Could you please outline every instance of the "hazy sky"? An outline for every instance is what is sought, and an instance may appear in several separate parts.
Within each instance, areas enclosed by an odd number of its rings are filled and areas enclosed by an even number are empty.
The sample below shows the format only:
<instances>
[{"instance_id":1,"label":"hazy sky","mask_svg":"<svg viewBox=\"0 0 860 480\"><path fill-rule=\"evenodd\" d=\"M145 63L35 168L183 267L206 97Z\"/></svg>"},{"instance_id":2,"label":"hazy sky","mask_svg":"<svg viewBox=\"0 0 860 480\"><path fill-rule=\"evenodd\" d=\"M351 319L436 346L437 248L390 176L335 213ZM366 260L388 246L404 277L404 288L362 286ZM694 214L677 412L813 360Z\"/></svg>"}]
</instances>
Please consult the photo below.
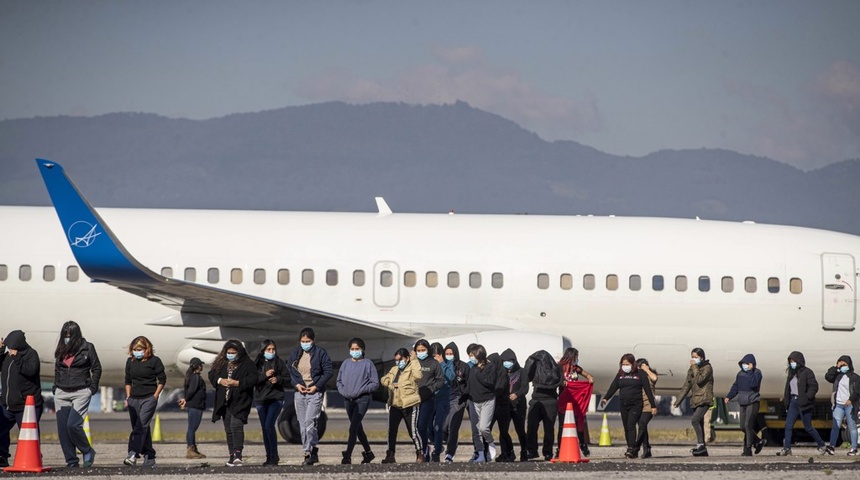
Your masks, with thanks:
<instances>
[{"instance_id":1,"label":"hazy sky","mask_svg":"<svg viewBox=\"0 0 860 480\"><path fill-rule=\"evenodd\" d=\"M729 0L713 1L354 1L61 1L3 0L0 4L0 119L133 111L198 119L335 100L357 103L392 101L423 104L449 103L459 99L512 120L548 140L571 139L610 153L638 156L662 149L723 148L769 157L806 169L860 156L860 1Z\"/></svg>"}]
</instances>

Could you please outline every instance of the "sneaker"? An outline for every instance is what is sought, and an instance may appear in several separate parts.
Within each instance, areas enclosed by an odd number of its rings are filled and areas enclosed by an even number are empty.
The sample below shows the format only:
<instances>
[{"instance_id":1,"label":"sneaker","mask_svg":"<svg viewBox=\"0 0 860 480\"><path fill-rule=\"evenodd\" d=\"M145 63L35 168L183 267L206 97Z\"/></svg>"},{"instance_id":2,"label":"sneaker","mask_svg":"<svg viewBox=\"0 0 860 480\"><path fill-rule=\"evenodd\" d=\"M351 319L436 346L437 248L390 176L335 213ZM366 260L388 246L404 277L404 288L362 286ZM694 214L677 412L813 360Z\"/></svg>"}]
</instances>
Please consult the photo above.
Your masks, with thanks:
<instances>
[{"instance_id":1,"label":"sneaker","mask_svg":"<svg viewBox=\"0 0 860 480\"><path fill-rule=\"evenodd\" d=\"M147 468L154 468L156 467L156 463L155 458L149 457L148 455L144 455L143 458L142 467Z\"/></svg>"},{"instance_id":2,"label":"sneaker","mask_svg":"<svg viewBox=\"0 0 860 480\"><path fill-rule=\"evenodd\" d=\"M763 441L759 441L753 448L754 454L760 454L764 446L764 442Z\"/></svg>"},{"instance_id":3,"label":"sneaker","mask_svg":"<svg viewBox=\"0 0 860 480\"><path fill-rule=\"evenodd\" d=\"M226 464L226 466L231 467L239 467L243 466L243 463L241 455L238 455L235 454L231 455L230 459Z\"/></svg>"},{"instance_id":4,"label":"sneaker","mask_svg":"<svg viewBox=\"0 0 860 480\"><path fill-rule=\"evenodd\" d=\"M823 446L825 445L818 447L817 450L820 455L823 455L828 454L833 455L833 453L829 453L828 449L829 445L827 446Z\"/></svg>"},{"instance_id":5,"label":"sneaker","mask_svg":"<svg viewBox=\"0 0 860 480\"><path fill-rule=\"evenodd\" d=\"M91 447L89 452L82 455L83 459L83 468L88 468L92 466L93 465L96 454L95 450Z\"/></svg>"},{"instance_id":6,"label":"sneaker","mask_svg":"<svg viewBox=\"0 0 860 480\"><path fill-rule=\"evenodd\" d=\"M488 454L486 461L491 462L496 458L497 450L496 446L494 442L490 442L487 448Z\"/></svg>"},{"instance_id":7,"label":"sneaker","mask_svg":"<svg viewBox=\"0 0 860 480\"><path fill-rule=\"evenodd\" d=\"M589 457L590 455L590 450L587 444L581 442L580 446L581 454L584 456Z\"/></svg>"},{"instance_id":8,"label":"sneaker","mask_svg":"<svg viewBox=\"0 0 860 480\"><path fill-rule=\"evenodd\" d=\"M136 466L137 460L138 457L136 452L129 452L127 457L123 460L123 464L127 466Z\"/></svg>"},{"instance_id":9,"label":"sneaker","mask_svg":"<svg viewBox=\"0 0 860 480\"><path fill-rule=\"evenodd\" d=\"M779 451L778 451L776 455L779 456L791 456L792 454L792 452L790 448L784 448Z\"/></svg>"},{"instance_id":10,"label":"sneaker","mask_svg":"<svg viewBox=\"0 0 860 480\"><path fill-rule=\"evenodd\" d=\"M830 445L826 445L823 453L826 454L831 455L835 455L835 449L834 447Z\"/></svg>"},{"instance_id":11,"label":"sneaker","mask_svg":"<svg viewBox=\"0 0 860 480\"><path fill-rule=\"evenodd\" d=\"M445 461L446 464L451 464L454 462L454 458L452 455L448 454L446 454Z\"/></svg>"},{"instance_id":12,"label":"sneaker","mask_svg":"<svg viewBox=\"0 0 860 480\"><path fill-rule=\"evenodd\" d=\"M692 455L698 457L706 457L708 456L708 452L706 447L703 443L703 445L700 445L695 448L691 450Z\"/></svg>"},{"instance_id":13,"label":"sneaker","mask_svg":"<svg viewBox=\"0 0 860 480\"><path fill-rule=\"evenodd\" d=\"M227 462L225 462L225 466L233 466L233 461L234 463L235 458L234 454L231 453L229 458Z\"/></svg>"},{"instance_id":14,"label":"sneaker","mask_svg":"<svg viewBox=\"0 0 860 480\"><path fill-rule=\"evenodd\" d=\"M857 448L853 448L852 450L851 448L847 454L849 456L858 456L860 453Z\"/></svg>"},{"instance_id":15,"label":"sneaker","mask_svg":"<svg viewBox=\"0 0 860 480\"><path fill-rule=\"evenodd\" d=\"M470 459L469 463L486 463L486 459L484 453L485 452L476 452L472 459Z\"/></svg>"},{"instance_id":16,"label":"sneaker","mask_svg":"<svg viewBox=\"0 0 860 480\"><path fill-rule=\"evenodd\" d=\"M625 452L624 457L630 459L637 458L637 457L636 453L635 455L632 449L628 448Z\"/></svg>"}]
</instances>

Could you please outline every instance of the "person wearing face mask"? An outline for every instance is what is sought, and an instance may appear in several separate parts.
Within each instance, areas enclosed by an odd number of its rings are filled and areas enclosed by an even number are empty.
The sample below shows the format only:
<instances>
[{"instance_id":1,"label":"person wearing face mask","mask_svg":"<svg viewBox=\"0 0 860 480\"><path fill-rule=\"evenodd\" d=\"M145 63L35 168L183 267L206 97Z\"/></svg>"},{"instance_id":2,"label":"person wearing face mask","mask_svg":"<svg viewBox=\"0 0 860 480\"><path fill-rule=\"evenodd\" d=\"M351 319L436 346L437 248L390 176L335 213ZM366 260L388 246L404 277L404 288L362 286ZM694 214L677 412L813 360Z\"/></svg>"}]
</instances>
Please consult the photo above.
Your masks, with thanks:
<instances>
[{"instance_id":1,"label":"person wearing face mask","mask_svg":"<svg viewBox=\"0 0 860 480\"><path fill-rule=\"evenodd\" d=\"M819 452L823 454L827 452L825 444L816 430L812 427L812 420L815 398L819 387L813 371L805 366L805 358L801 352L795 351L790 354L788 358L787 380L785 385L783 402L786 408L786 415L785 432L783 448L776 454L780 456L792 455L791 446L793 428L798 417L800 417L805 430L813 439L817 443Z\"/></svg>"},{"instance_id":2,"label":"person wearing face mask","mask_svg":"<svg viewBox=\"0 0 860 480\"><path fill-rule=\"evenodd\" d=\"M333 375L332 362L326 350L315 343L315 334L312 328L307 327L302 329L299 335L300 345L294 349L290 356L289 363L292 384L296 390L294 397L295 410L299 425L304 453L303 465L312 465L319 462L318 451L319 436L318 431L318 419L322 410L322 403L326 386Z\"/></svg>"},{"instance_id":3,"label":"person wearing face mask","mask_svg":"<svg viewBox=\"0 0 860 480\"><path fill-rule=\"evenodd\" d=\"M753 354L748 353L738 363L741 369L737 374L736 378L724 400L727 405L734 398L739 406L739 423L744 435L744 446L741 456L750 456L760 453L763 447L763 442L758 438L755 426L760 404L760 386L762 382L762 374L756 367L756 360Z\"/></svg>"},{"instance_id":4,"label":"person wearing face mask","mask_svg":"<svg viewBox=\"0 0 860 480\"><path fill-rule=\"evenodd\" d=\"M417 359L415 349L410 353L406 348L399 348L395 354L394 359L395 365L381 378L381 383L388 391L387 403L389 407L389 415L386 456L381 463L387 464L396 462L395 456L397 435L400 423L404 422L415 447L416 463L423 463L423 450L420 436L417 430L417 416L414 408L421 403L418 384L422 376L421 364Z\"/></svg>"},{"instance_id":5,"label":"person wearing face mask","mask_svg":"<svg viewBox=\"0 0 860 480\"><path fill-rule=\"evenodd\" d=\"M150 424L155 412L159 397L166 383L165 368L160 358L154 355L154 347L148 338L144 336L138 336L131 341L128 348L128 358L125 368L125 390L127 398L127 406L132 427L128 443L128 455L122 462L128 466L136 466L138 458L142 455L144 467L155 468L156 453L152 445L151 430Z\"/></svg>"},{"instance_id":6,"label":"person wearing face mask","mask_svg":"<svg viewBox=\"0 0 860 480\"><path fill-rule=\"evenodd\" d=\"M481 345L476 345L467 351L473 367L469 377L468 388L470 404L470 418L474 415L477 435L473 437L474 446L477 453L469 463L479 463L492 462L495 457L496 449L492 432L492 424L496 401L496 393L499 386L499 376L495 365L489 361L485 348Z\"/></svg>"},{"instance_id":7,"label":"person wearing face mask","mask_svg":"<svg viewBox=\"0 0 860 480\"><path fill-rule=\"evenodd\" d=\"M460 359L459 350L455 343L451 342L445 346L445 360L451 363L454 374L451 389L448 414L446 418L443 435L446 439L445 463L453 463L459 443L459 433L467 403L468 395L467 389L470 364Z\"/></svg>"},{"instance_id":8,"label":"person wearing face mask","mask_svg":"<svg viewBox=\"0 0 860 480\"><path fill-rule=\"evenodd\" d=\"M453 361L445 359L445 349L440 343L436 342L430 345L430 354L437 361L442 372L444 382L442 388L437 391L434 396L434 402L435 404L432 425L432 451L428 461L439 464L443 450L443 442L445 435L445 427L450 407L451 390L452 382L455 376ZM426 445L424 450L429 450L431 445Z\"/></svg>"},{"instance_id":9,"label":"person wearing face mask","mask_svg":"<svg viewBox=\"0 0 860 480\"><path fill-rule=\"evenodd\" d=\"M350 422L347 446L346 450L342 452L342 464L352 464L351 457L357 440L361 442L363 448L361 464L370 463L375 457L363 428L362 422L372 399L372 394L379 386L379 375L373 362L365 357L365 342L360 338L353 338L348 342L349 358L345 359L340 366L336 382L338 391L345 400L345 408Z\"/></svg>"},{"instance_id":10,"label":"person wearing face mask","mask_svg":"<svg viewBox=\"0 0 860 480\"><path fill-rule=\"evenodd\" d=\"M26 341L25 333L20 330L13 330L4 339L0 339L0 464L8 465L10 442L10 432L13 425L17 424L19 432L23 421L26 399L30 395L34 396L36 411L36 421L38 425L43 409L43 401L40 380L40 363L38 354Z\"/></svg>"},{"instance_id":11,"label":"person wearing face mask","mask_svg":"<svg viewBox=\"0 0 860 480\"><path fill-rule=\"evenodd\" d=\"M206 386L204 380L200 377L203 370L203 361L196 357L193 357L185 374L184 385L183 398L178 401L179 406L186 411L188 423L186 433L186 444L187 448L186 459L199 459L206 458L206 455L200 452L197 447L196 436L196 432L202 420L203 414L206 408Z\"/></svg>"},{"instance_id":12,"label":"person wearing face mask","mask_svg":"<svg viewBox=\"0 0 860 480\"><path fill-rule=\"evenodd\" d=\"M261 343L255 363L257 374L257 382L254 389L254 403L261 425L266 455L266 459L263 465L270 466L277 466L280 460L278 452L276 422L282 408L285 394L285 386L289 384L290 376L285 362L278 356L277 347L274 341L267 339Z\"/></svg>"},{"instance_id":13,"label":"person wearing face mask","mask_svg":"<svg viewBox=\"0 0 860 480\"><path fill-rule=\"evenodd\" d=\"M526 460L538 458L538 430L542 423L544 435L543 439L542 452L544 459L548 461L552 459L555 436L554 427L558 413L558 389L563 383L562 370L551 354L543 349L532 354L527 360L523 368L526 381L531 382L533 386L533 392L528 406L527 421L527 445Z\"/></svg>"},{"instance_id":14,"label":"person wearing face mask","mask_svg":"<svg viewBox=\"0 0 860 480\"><path fill-rule=\"evenodd\" d=\"M642 450L641 458L651 458L652 456L648 432L648 425L656 413L656 404L652 404L646 393L643 390L643 407L642 414L638 423L638 434L637 443L641 446ZM656 384L659 378L657 371L651 368L647 359L643 358L636 359L636 364L642 373L648 377L648 381L652 394L656 391Z\"/></svg>"},{"instance_id":15,"label":"person wearing face mask","mask_svg":"<svg viewBox=\"0 0 860 480\"><path fill-rule=\"evenodd\" d=\"M73 321L68 321L63 324L55 352L54 373L54 396L58 436L67 467L73 468L81 466L76 451L82 452L84 469L94 464L95 452L87 439L84 429L84 419L87 415L91 398L98 390L102 371L102 367L94 345L86 341L82 335L79 325Z\"/></svg>"},{"instance_id":16,"label":"person wearing face mask","mask_svg":"<svg viewBox=\"0 0 860 480\"><path fill-rule=\"evenodd\" d=\"M637 432L637 426L643 410L643 393L652 405L656 405L647 374L637 367L635 358L632 354L628 353L622 356L619 363L619 370L606 393L600 403L601 409L605 408L616 391L620 391L620 410L625 432L625 437L627 445L626 458L637 458L641 444ZM656 408L652 407L651 415L656 414Z\"/></svg>"},{"instance_id":17,"label":"person wearing face mask","mask_svg":"<svg viewBox=\"0 0 860 480\"><path fill-rule=\"evenodd\" d=\"M847 421L847 428L851 444L848 456L858 456L858 437L855 406L860 398L860 376L854 372L852 359L847 354L839 357L835 365L830 367L825 375L825 379L833 385L833 392L831 396L831 401L833 413L830 443L826 447L826 453L833 456L840 431L843 418Z\"/></svg>"},{"instance_id":18,"label":"person wearing face mask","mask_svg":"<svg viewBox=\"0 0 860 480\"><path fill-rule=\"evenodd\" d=\"M568 403L572 403L580 446L581 454L589 457L590 451L588 445L590 440L589 436L586 413L592 396L594 379L592 375L585 371L579 363L579 353L577 348L569 347L565 351L559 363L562 370L563 382L557 404L558 415L557 452L561 442L564 417Z\"/></svg>"},{"instance_id":19,"label":"person wearing face mask","mask_svg":"<svg viewBox=\"0 0 860 480\"><path fill-rule=\"evenodd\" d=\"M500 354L501 368L507 372L507 383L504 387L503 395L507 397L507 402L497 403L495 414L499 429L499 439L501 454L496 458L496 462L512 462L517 459L512 438L509 432L511 423L514 425L520 447L520 460L525 462L526 442L525 420L526 416L526 402L525 397L528 392L528 381L524 378L523 371L519 366L515 352L510 349L506 349Z\"/></svg>"},{"instance_id":20,"label":"person wearing face mask","mask_svg":"<svg viewBox=\"0 0 860 480\"><path fill-rule=\"evenodd\" d=\"M212 423L222 420L230 459L224 464L229 467L239 467L243 465L244 434L244 426L247 422L253 402L254 388L258 380L258 376L254 363L249 357L244 346L239 340L231 339L226 341L221 351L214 361L212 367L208 373L209 380L215 389L215 401L212 418Z\"/></svg>"},{"instance_id":21,"label":"person wearing face mask","mask_svg":"<svg viewBox=\"0 0 860 480\"><path fill-rule=\"evenodd\" d=\"M708 456L705 440L704 421L705 415L713 402L713 387L714 381L713 370L702 349L697 347L692 350L690 362L685 382L677 396L675 407L678 408L685 397L690 396L690 406L693 410L691 422L697 438L697 446L690 451L695 456Z\"/></svg>"},{"instance_id":22,"label":"person wearing face mask","mask_svg":"<svg viewBox=\"0 0 860 480\"><path fill-rule=\"evenodd\" d=\"M421 443L424 449L422 456L422 463L430 460L429 450L430 444L433 440L433 419L435 412L435 395L444 385L444 377L438 361L430 355L430 343L425 339L419 339L414 346L416 357L420 365L422 375L418 383L419 393L422 402L416 406L418 434L421 438Z\"/></svg>"}]
</instances>

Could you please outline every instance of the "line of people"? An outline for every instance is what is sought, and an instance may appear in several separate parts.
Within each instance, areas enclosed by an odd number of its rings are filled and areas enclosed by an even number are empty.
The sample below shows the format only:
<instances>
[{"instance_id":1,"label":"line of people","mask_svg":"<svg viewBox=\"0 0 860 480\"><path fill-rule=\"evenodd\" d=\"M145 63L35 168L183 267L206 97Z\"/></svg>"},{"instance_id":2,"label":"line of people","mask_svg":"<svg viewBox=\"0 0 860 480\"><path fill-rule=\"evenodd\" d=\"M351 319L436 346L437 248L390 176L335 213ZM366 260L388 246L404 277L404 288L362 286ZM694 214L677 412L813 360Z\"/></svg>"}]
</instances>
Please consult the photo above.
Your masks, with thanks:
<instances>
[{"instance_id":1,"label":"line of people","mask_svg":"<svg viewBox=\"0 0 860 480\"><path fill-rule=\"evenodd\" d=\"M396 463L396 441L400 423L404 424L413 444L416 462L453 462L458 451L461 423L468 408L473 448L469 463L516 461L517 457L510 428L512 424L519 442L519 461L558 456L553 447L560 444L563 415L569 404L574 410L582 454L588 457L590 441L586 413L592 395L594 379L579 363L579 350L568 347L558 362L545 350L532 353L522 367L512 349L490 355L481 344L468 345L464 362L455 343L444 346L420 338L410 349L401 348L394 354L394 366L380 378L374 363L365 357L366 344L360 337L348 341L348 357L342 362L335 383L345 402L350 432L341 463L350 465L356 444L362 444L361 463L370 463L376 458L361 424L375 392L383 386L389 407L388 436L384 463ZM288 387L295 388L294 401L306 466L318 463L318 425L326 387L334 374L329 353L315 343L315 331L305 327L287 360L280 357L274 340L264 340L253 359L239 340L226 340L207 375L216 395L211 421L223 423L230 467L243 465L244 433L252 405L257 409L266 453L265 465L279 465L277 423ZM68 468L92 466L96 453L82 428L92 395L98 390L102 369L95 347L84 338L78 324L70 320L63 325L55 352L54 397L59 440ZM857 455L857 412L853 405L860 399L860 380L848 355L841 356L824 377L832 385L833 424L828 445L810 425L818 383L800 351L788 355L784 400L787 413L784 444L778 455L791 455L792 428L798 417L823 454L834 454L843 418L847 423L852 445L848 455ZM165 368L148 337L139 336L130 341L125 369L126 406L131 424L125 466L156 467L150 425L166 381ZM27 344L24 332L15 329L0 341L0 465L8 465L10 429L17 423L20 429L26 396L35 396L37 420L43 411L38 354ZM621 357L618 370L602 400L601 409L618 393L627 446L625 458L649 458L652 454L646 427L656 413L654 392L659 376L646 359L627 354ZM676 396L676 408L688 396L697 441L691 455L706 456L704 420L714 400L714 370L701 348L693 348L684 385ZM746 354L738 363L740 369L724 401L737 400L744 437L743 457L760 453L763 445L756 428L762 378L753 354ZM194 357L184 377L184 396L178 403L188 413L187 459L206 458L197 447L195 435L206 408L206 383L203 379L204 362ZM500 431L498 447L492 434L495 423ZM545 436L539 453L538 431L542 427ZM554 435L557 420L559 437Z\"/></svg>"}]
</instances>

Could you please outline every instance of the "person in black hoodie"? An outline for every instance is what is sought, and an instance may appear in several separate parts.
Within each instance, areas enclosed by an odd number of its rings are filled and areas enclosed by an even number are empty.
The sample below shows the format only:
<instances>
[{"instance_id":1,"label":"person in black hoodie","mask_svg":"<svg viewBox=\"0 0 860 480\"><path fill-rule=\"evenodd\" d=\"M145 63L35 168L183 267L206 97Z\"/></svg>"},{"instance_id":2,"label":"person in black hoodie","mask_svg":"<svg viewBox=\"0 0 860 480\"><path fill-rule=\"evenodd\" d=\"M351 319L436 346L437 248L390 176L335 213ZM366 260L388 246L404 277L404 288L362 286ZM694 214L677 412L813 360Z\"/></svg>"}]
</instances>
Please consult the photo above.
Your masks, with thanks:
<instances>
[{"instance_id":1,"label":"person in black hoodie","mask_svg":"<svg viewBox=\"0 0 860 480\"><path fill-rule=\"evenodd\" d=\"M499 440L501 452L495 461L500 462L512 462L516 460L513 441L509 431L511 423L513 422L520 446L520 455L523 459L525 455L525 415L526 411L524 397L528 391L528 383L522 380L522 370L517 363L517 358L512 349L506 349L499 357L499 370L505 373L503 377L505 381L497 398L495 417L499 430Z\"/></svg>"},{"instance_id":2,"label":"person in black hoodie","mask_svg":"<svg viewBox=\"0 0 860 480\"><path fill-rule=\"evenodd\" d=\"M214 361L208 377L215 390L215 402L212 418L213 423L223 419L223 423L230 457L226 464L230 467L243 466L244 426L247 422L252 404L254 388L258 379L254 363L248 356L246 349L239 340L229 339L224 345L221 351Z\"/></svg>"},{"instance_id":3,"label":"person in black hoodie","mask_svg":"<svg viewBox=\"0 0 860 480\"><path fill-rule=\"evenodd\" d=\"M187 423L186 438L187 449L186 456L187 459L199 459L206 458L206 455L199 452L196 441L196 432L201 422L204 411L206 407L206 387L204 382L200 375L203 369L203 361L196 357L193 357L187 370L185 376L183 398L179 400L179 406L186 411L188 424Z\"/></svg>"},{"instance_id":4,"label":"person in black hoodie","mask_svg":"<svg viewBox=\"0 0 860 480\"><path fill-rule=\"evenodd\" d=\"M68 467L74 468L79 466L77 451L82 451L84 468L91 466L95 457L95 452L89 442L83 428L84 420L88 412L91 397L98 391L102 368L94 345L85 340L77 323L73 321L68 321L63 324L55 353L54 373L55 377L53 390L59 441Z\"/></svg>"},{"instance_id":5,"label":"person in black hoodie","mask_svg":"<svg viewBox=\"0 0 860 480\"><path fill-rule=\"evenodd\" d=\"M797 418L801 418L805 430L817 444L820 453L826 453L825 444L818 433L811 424L816 394L818 390L818 384L813 371L805 366L805 358L801 352L795 351L788 356L788 375L785 386L783 401L786 408L786 414L785 431L783 448L776 454L780 456L792 455L791 446L793 428Z\"/></svg>"},{"instance_id":6,"label":"person in black hoodie","mask_svg":"<svg viewBox=\"0 0 860 480\"><path fill-rule=\"evenodd\" d=\"M418 392L422 402L414 408L417 415L417 426L418 434L421 438L423 461L428 463L431 459L430 450L434 438L433 421L435 413L435 394L444 387L445 380L439 362L430 355L430 344L427 340L422 338L415 343L414 348L421 369L422 375L418 382Z\"/></svg>"},{"instance_id":7,"label":"person in black hoodie","mask_svg":"<svg viewBox=\"0 0 860 480\"><path fill-rule=\"evenodd\" d=\"M840 431L843 418L847 420L847 428L851 444L851 448L848 453L849 456L858 456L858 437L856 417L857 412L855 406L860 398L860 377L854 372L852 358L846 354L837 359L836 365L829 368L825 376L826 380L833 384L833 392L831 396L833 415L830 442L826 447L826 453L833 456Z\"/></svg>"},{"instance_id":8,"label":"person in black hoodie","mask_svg":"<svg viewBox=\"0 0 860 480\"><path fill-rule=\"evenodd\" d=\"M652 415L656 415L656 402L651 389L648 376L637 366L635 357L630 353L622 355L619 365L619 369L610 386L600 403L601 409L605 408L609 401L616 391L620 391L620 408L627 446L625 458L637 458L641 444L636 429L643 410L643 392L648 399L652 406Z\"/></svg>"},{"instance_id":9,"label":"person in black hoodie","mask_svg":"<svg viewBox=\"0 0 860 480\"><path fill-rule=\"evenodd\" d=\"M496 449L492 432L492 422L494 415L496 395L499 384L499 378L495 365L489 362L485 348L481 345L474 345L468 352L470 361L473 365L468 382L468 392L470 404L470 415L475 414L474 424L477 429L477 436L473 437L476 454L469 463L480 463L491 462L495 457Z\"/></svg>"},{"instance_id":10,"label":"person in black hoodie","mask_svg":"<svg viewBox=\"0 0 860 480\"><path fill-rule=\"evenodd\" d=\"M266 461L262 464L276 466L279 462L276 423L282 408L285 394L284 387L290 383L290 375L285 362L277 355L277 347L274 341L267 339L261 343L255 363L258 377L254 390L254 401L262 429L264 443L266 454Z\"/></svg>"},{"instance_id":11,"label":"person in black hoodie","mask_svg":"<svg viewBox=\"0 0 860 480\"><path fill-rule=\"evenodd\" d=\"M724 400L727 405L732 399L736 399L740 409L739 422L744 434L744 447L741 456L752 456L753 448L756 454L760 453L763 447L763 442L758 438L756 428L756 418L759 412L760 400L760 386L762 382L762 374L756 367L756 360L753 354L749 352L738 363L741 369L736 376L736 378Z\"/></svg>"},{"instance_id":12,"label":"person in black hoodie","mask_svg":"<svg viewBox=\"0 0 860 480\"><path fill-rule=\"evenodd\" d=\"M527 360L523 368L527 381L532 383L534 388L529 405L527 417L527 447L526 460L539 457L537 451L538 446L537 433L541 423L543 423L544 436L542 450L543 458L548 461L552 459L555 436L554 426L557 416L558 389L562 384L562 370L551 354L544 350L541 350L532 354Z\"/></svg>"},{"instance_id":13,"label":"person in black hoodie","mask_svg":"<svg viewBox=\"0 0 860 480\"><path fill-rule=\"evenodd\" d=\"M36 405L36 421L38 425L43 409L43 402L39 377L40 373L40 363L38 353L27 344L24 331L14 330L7 335L4 339L0 339L0 385L2 392L0 396L0 464L8 465L10 441L10 433L12 426L16 423L20 431L27 396L33 395Z\"/></svg>"},{"instance_id":14,"label":"person in black hoodie","mask_svg":"<svg viewBox=\"0 0 860 480\"><path fill-rule=\"evenodd\" d=\"M451 384L450 407L445 423L446 449L445 463L452 463L458 447L459 439L459 432L465 411L468 398L468 380L470 372L470 367L468 363L461 360L458 347L452 342L445 346L445 360L452 362L454 377Z\"/></svg>"}]
</instances>

